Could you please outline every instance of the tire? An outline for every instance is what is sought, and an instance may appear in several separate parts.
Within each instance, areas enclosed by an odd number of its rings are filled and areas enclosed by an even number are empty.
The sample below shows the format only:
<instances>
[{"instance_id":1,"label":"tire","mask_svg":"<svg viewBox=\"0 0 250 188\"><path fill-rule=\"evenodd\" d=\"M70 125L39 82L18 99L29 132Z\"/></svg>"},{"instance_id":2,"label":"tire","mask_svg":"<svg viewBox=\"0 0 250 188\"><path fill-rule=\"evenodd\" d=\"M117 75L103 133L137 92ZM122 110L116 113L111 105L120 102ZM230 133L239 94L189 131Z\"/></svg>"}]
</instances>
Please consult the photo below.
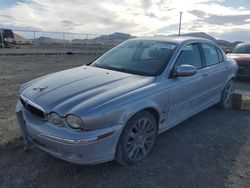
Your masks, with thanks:
<instances>
[{"instance_id":1,"label":"tire","mask_svg":"<svg viewBox=\"0 0 250 188\"><path fill-rule=\"evenodd\" d=\"M234 90L234 81L231 79L226 85L224 89L223 90L221 97L221 102L220 100L219 106L224 109L230 109L232 106L232 98Z\"/></svg>"},{"instance_id":2,"label":"tire","mask_svg":"<svg viewBox=\"0 0 250 188\"><path fill-rule=\"evenodd\" d=\"M152 114L148 112L144 111L142 111L133 116L127 123L122 133L117 146L115 160L119 163L125 166L132 165L137 163L145 158L149 153L152 149L154 145L158 135L157 123L156 120Z\"/></svg>"}]
</instances>

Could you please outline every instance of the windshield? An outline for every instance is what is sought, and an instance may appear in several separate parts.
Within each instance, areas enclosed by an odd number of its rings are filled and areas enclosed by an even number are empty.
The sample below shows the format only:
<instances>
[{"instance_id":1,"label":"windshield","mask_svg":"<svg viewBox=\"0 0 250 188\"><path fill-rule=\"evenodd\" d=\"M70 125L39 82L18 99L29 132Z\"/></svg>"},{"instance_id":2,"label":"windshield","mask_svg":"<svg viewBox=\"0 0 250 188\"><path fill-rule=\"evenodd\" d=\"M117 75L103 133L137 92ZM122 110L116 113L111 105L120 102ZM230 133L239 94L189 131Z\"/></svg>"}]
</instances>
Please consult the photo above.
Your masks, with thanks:
<instances>
[{"instance_id":1,"label":"windshield","mask_svg":"<svg viewBox=\"0 0 250 188\"><path fill-rule=\"evenodd\" d=\"M237 53L250 54L250 44L240 44L236 46L232 51L232 53Z\"/></svg>"},{"instance_id":2,"label":"windshield","mask_svg":"<svg viewBox=\"0 0 250 188\"><path fill-rule=\"evenodd\" d=\"M176 46L176 44L172 43L159 41L141 40L131 40L123 43L112 49L108 52L96 60L92 65L98 67L113 70L135 74L150 76L154 76L158 75L163 71L167 64L172 54L172 53Z\"/></svg>"}]
</instances>

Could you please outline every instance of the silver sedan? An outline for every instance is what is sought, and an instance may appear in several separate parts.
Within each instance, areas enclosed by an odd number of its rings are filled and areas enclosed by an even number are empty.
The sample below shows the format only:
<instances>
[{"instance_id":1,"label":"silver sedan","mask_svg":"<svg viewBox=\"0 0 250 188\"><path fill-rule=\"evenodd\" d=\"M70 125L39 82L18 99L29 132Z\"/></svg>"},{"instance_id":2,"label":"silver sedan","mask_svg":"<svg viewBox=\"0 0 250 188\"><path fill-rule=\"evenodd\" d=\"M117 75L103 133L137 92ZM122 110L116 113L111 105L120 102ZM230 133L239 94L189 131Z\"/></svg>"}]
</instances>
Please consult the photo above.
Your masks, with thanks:
<instances>
[{"instance_id":1,"label":"silver sedan","mask_svg":"<svg viewBox=\"0 0 250 188\"><path fill-rule=\"evenodd\" d=\"M220 48L213 42L205 39L178 37L146 37L132 39L124 42L106 53L91 64L82 66L41 77L21 85L19 100L16 107L17 116L25 143L34 145L54 156L68 161L80 164L95 164L115 160L124 165L134 164L144 159L152 149L159 134L182 122L191 116L200 112L213 105L218 104L223 108L230 108L233 89L233 82L238 67L234 60L228 59Z\"/></svg>"}]
</instances>

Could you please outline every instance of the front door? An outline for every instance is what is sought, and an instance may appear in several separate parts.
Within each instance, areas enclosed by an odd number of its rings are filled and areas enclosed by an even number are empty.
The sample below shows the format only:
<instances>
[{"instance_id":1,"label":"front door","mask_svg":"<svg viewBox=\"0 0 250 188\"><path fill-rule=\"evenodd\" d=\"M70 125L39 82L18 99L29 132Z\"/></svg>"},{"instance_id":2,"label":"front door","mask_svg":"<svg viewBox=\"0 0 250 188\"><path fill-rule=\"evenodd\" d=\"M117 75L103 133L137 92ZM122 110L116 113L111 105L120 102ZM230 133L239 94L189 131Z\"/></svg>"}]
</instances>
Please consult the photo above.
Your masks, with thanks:
<instances>
[{"instance_id":1,"label":"front door","mask_svg":"<svg viewBox=\"0 0 250 188\"><path fill-rule=\"evenodd\" d=\"M181 52L178 58L175 63L174 68L183 64L187 64L195 66L197 68L197 72L195 75L186 77L179 77L169 78L168 83L170 85L169 90L169 111L168 118L167 127L171 127L177 124L187 118L191 115L197 111L202 107L202 103L204 103L204 97L206 89L206 85L204 85L204 75L203 66L199 44L188 44Z\"/></svg>"}]
</instances>

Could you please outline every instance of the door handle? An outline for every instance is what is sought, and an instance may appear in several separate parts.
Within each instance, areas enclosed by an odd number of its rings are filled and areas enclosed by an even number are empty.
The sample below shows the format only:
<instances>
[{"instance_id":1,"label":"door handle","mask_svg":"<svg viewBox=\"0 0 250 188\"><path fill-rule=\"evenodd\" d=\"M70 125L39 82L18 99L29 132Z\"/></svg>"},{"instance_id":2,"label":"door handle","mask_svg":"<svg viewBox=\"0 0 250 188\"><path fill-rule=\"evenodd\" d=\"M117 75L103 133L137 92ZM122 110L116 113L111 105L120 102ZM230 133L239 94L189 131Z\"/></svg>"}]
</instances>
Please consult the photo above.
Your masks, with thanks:
<instances>
[{"instance_id":1,"label":"door handle","mask_svg":"<svg viewBox=\"0 0 250 188\"><path fill-rule=\"evenodd\" d=\"M209 74L206 72L201 75L206 76Z\"/></svg>"}]
</instances>

